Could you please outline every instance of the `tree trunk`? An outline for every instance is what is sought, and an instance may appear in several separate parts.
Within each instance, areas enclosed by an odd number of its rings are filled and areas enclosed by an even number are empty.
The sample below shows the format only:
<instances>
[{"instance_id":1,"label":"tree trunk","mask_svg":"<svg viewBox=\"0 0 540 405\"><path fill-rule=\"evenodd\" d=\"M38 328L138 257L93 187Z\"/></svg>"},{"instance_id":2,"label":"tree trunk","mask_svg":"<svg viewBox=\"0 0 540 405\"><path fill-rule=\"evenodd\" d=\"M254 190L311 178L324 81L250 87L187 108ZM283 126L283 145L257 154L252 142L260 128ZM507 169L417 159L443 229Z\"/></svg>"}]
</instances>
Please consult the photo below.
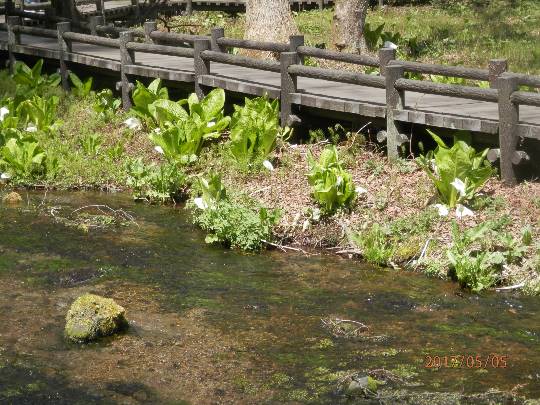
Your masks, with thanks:
<instances>
[{"instance_id":1,"label":"tree trunk","mask_svg":"<svg viewBox=\"0 0 540 405\"><path fill-rule=\"evenodd\" d=\"M289 36L297 34L298 30L292 16L288 0L246 0L246 21L244 39L285 43L289 41ZM268 56L268 52L252 51L246 52L251 56Z\"/></svg>"},{"instance_id":2,"label":"tree trunk","mask_svg":"<svg viewBox=\"0 0 540 405\"><path fill-rule=\"evenodd\" d=\"M363 32L369 5L369 0L336 0L335 5L335 10L333 18L333 24L332 29L335 47L340 50L345 50L354 52L358 50L358 52L363 53L367 52L367 48Z\"/></svg>"}]
</instances>

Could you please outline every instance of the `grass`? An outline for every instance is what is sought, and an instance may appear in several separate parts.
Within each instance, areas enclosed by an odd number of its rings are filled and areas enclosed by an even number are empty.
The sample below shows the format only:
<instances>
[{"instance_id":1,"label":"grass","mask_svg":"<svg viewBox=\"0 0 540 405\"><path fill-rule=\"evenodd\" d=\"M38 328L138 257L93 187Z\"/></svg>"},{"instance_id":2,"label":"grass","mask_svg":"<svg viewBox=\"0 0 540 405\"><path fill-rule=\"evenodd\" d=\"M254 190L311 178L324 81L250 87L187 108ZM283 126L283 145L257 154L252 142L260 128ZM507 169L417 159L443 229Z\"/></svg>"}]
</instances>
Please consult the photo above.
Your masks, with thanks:
<instances>
[{"instance_id":1,"label":"grass","mask_svg":"<svg viewBox=\"0 0 540 405\"><path fill-rule=\"evenodd\" d=\"M476 67L486 67L489 60L500 58L508 59L511 70L525 73L540 74L540 2L533 0L518 0L518 6L512 7L500 6L500 0L491 2L489 6L480 9L456 4L445 8L429 6L389 7L370 10L366 21L373 27L385 23L385 31L400 34L403 39L400 45L400 57L425 62ZM172 30L197 34L207 34L213 26L223 26L227 37L242 38L245 20L243 14L239 14L235 17L222 12L196 12L192 17L175 17L170 23ZM331 48L333 43L331 26L333 13L331 9L293 12L300 33L305 35L307 45Z\"/></svg>"}]
</instances>

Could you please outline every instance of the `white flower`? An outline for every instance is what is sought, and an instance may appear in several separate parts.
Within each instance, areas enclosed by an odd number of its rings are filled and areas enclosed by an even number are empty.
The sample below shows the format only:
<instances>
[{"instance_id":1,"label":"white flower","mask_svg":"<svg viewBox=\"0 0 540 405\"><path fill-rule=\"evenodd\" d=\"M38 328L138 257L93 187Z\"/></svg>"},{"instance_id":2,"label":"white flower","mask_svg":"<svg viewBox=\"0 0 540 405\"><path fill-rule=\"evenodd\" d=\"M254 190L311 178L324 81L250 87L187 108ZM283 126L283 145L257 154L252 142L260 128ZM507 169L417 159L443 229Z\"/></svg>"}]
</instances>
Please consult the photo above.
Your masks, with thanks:
<instances>
[{"instance_id":1,"label":"white flower","mask_svg":"<svg viewBox=\"0 0 540 405\"><path fill-rule=\"evenodd\" d=\"M155 128L153 132L157 134L161 133L161 128Z\"/></svg>"},{"instance_id":2,"label":"white flower","mask_svg":"<svg viewBox=\"0 0 540 405\"><path fill-rule=\"evenodd\" d=\"M211 121L207 123L207 127L209 128L214 126L215 124L215 122L213 121Z\"/></svg>"},{"instance_id":3,"label":"white flower","mask_svg":"<svg viewBox=\"0 0 540 405\"><path fill-rule=\"evenodd\" d=\"M336 180L336 186L342 185L340 184L343 182L343 178L340 176L338 176Z\"/></svg>"},{"instance_id":4,"label":"white flower","mask_svg":"<svg viewBox=\"0 0 540 405\"><path fill-rule=\"evenodd\" d=\"M453 182L451 184L459 193L461 197L465 196L466 192L465 191L465 187L466 189L465 183L458 178L455 178Z\"/></svg>"},{"instance_id":5,"label":"white flower","mask_svg":"<svg viewBox=\"0 0 540 405\"><path fill-rule=\"evenodd\" d=\"M154 150L161 154L164 154L164 152L161 146L156 146L155 145Z\"/></svg>"},{"instance_id":6,"label":"white flower","mask_svg":"<svg viewBox=\"0 0 540 405\"><path fill-rule=\"evenodd\" d=\"M264 160L263 163L263 165L267 170L272 171L274 170L274 168L271 162L267 160Z\"/></svg>"},{"instance_id":7,"label":"white flower","mask_svg":"<svg viewBox=\"0 0 540 405\"><path fill-rule=\"evenodd\" d=\"M460 204L459 203L456 207L456 218L460 218L468 216L474 216L474 212L468 208Z\"/></svg>"},{"instance_id":8,"label":"white flower","mask_svg":"<svg viewBox=\"0 0 540 405\"><path fill-rule=\"evenodd\" d=\"M130 117L124 121L124 123L129 129L133 129L137 130L141 128L141 124L140 120L134 117Z\"/></svg>"},{"instance_id":9,"label":"white flower","mask_svg":"<svg viewBox=\"0 0 540 405\"><path fill-rule=\"evenodd\" d=\"M199 209L204 210L208 208L208 204L202 199L204 198L199 197L197 198L195 198L194 201L195 204Z\"/></svg>"},{"instance_id":10,"label":"white flower","mask_svg":"<svg viewBox=\"0 0 540 405\"><path fill-rule=\"evenodd\" d=\"M449 214L449 210L447 206L443 204L434 204L434 207L438 209L438 212L439 216L446 216Z\"/></svg>"},{"instance_id":11,"label":"white flower","mask_svg":"<svg viewBox=\"0 0 540 405\"><path fill-rule=\"evenodd\" d=\"M6 107L1 107L0 110L0 121L3 121L5 116L5 115L9 114L9 109Z\"/></svg>"},{"instance_id":12,"label":"white flower","mask_svg":"<svg viewBox=\"0 0 540 405\"><path fill-rule=\"evenodd\" d=\"M37 127L34 124L30 123L25 130L27 132L35 132L37 131Z\"/></svg>"},{"instance_id":13,"label":"white flower","mask_svg":"<svg viewBox=\"0 0 540 405\"><path fill-rule=\"evenodd\" d=\"M368 190L360 186L356 186L355 190L356 194L367 194Z\"/></svg>"},{"instance_id":14,"label":"white flower","mask_svg":"<svg viewBox=\"0 0 540 405\"><path fill-rule=\"evenodd\" d=\"M10 175L6 173L3 173L0 175L0 179L5 180L7 180L11 178L11 176Z\"/></svg>"},{"instance_id":15,"label":"white flower","mask_svg":"<svg viewBox=\"0 0 540 405\"><path fill-rule=\"evenodd\" d=\"M397 49L398 47L398 46L390 41L385 41L383 46L384 48Z\"/></svg>"}]
</instances>

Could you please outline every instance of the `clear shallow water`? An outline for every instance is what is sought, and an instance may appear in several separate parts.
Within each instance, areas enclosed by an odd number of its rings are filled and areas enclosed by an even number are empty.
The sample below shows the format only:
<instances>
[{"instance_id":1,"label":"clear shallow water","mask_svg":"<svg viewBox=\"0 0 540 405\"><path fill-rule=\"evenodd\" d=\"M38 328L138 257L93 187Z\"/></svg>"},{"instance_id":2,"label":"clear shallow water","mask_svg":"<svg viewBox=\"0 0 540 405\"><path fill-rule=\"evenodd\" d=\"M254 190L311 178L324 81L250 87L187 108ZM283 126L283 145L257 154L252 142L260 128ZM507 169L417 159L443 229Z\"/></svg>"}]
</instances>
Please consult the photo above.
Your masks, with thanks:
<instances>
[{"instance_id":1,"label":"clear shallow water","mask_svg":"<svg viewBox=\"0 0 540 405\"><path fill-rule=\"evenodd\" d=\"M17 207L0 206L0 403L389 403L486 402L487 398L472 396L492 390L491 398L517 404L524 398L540 398L540 299L506 294L473 295L460 291L454 284L411 273L371 268L357 262L330 256L310 256L269 252L259 255L247 255L204 244L204 235L190 224L183 209L134 204L127 195L85 193L24 194L25 204ZM80 347L66 343L62 336L65 314L72 300L86 291L114 298L126 308L131 327L126 334ZM63 213L90 204L105 204L130 211L138 224L86 232L57 222L50 214L52 206L64 207ZM492 352L507 359L507 368L494 368L491 360L485 368L467 367L466 359L461 367L426 368L426 356L479 355L484 362ZM387 383L379 387L378 397L352 399L337 390L340 381L353 374L376 376ZM359 321L369 326L369 331L354 339L335 337L320 321L329 317ZM513 398L494 391L513 392Z\"/></svg>"}]
</instances>

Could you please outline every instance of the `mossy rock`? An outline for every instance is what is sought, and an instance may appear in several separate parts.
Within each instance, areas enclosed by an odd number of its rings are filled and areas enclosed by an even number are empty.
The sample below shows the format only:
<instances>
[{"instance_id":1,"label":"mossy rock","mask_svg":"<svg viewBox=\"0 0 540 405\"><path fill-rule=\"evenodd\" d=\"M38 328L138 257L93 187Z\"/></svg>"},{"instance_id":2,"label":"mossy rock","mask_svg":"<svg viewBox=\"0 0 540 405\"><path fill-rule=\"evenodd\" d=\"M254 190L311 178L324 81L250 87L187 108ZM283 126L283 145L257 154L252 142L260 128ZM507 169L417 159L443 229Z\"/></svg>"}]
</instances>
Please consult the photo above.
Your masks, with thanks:
<instances>
[{"instance_id":1,"label":"mossy rock","mask_svg":"<svg viewBox=\"0 0 540 405\"><path fill-rule=\"evenodd\" d=\"M75 300L68 312L66 318L65 335L69 340L80 343L94 340L100 337L108 336L116 333L124 329L128 326L125 316L125 309L113 300L92 294L85 294Z\"/></svg>"},{"instance_id":2,"label":"mossy rock","mask_svg":"<svg viewBox=\"0 0 540 405\"><path fill-rule=\"evenodd\" d=\"M15 192L11 192L7 194L2 198L3 203L8 204L16 204L22 202L22 197L19 193Z\"/></svg>"}]
</instances>

